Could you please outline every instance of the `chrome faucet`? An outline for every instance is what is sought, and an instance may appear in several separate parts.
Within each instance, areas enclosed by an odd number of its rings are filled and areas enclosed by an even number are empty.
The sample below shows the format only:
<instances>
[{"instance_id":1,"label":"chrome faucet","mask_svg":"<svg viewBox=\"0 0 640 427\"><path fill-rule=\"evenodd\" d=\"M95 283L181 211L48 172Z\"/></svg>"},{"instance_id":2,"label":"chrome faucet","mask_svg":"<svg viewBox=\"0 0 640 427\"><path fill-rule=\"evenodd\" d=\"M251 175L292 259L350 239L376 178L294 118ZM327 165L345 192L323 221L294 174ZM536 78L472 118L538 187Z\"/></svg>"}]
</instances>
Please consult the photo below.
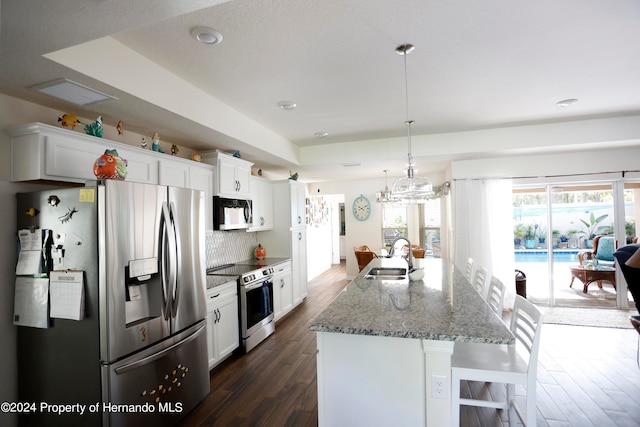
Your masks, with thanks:
<instances>
[{"instance_id":1,"label":"chrome faucet","mask_svg":"<svg viewBox=\"0 0 640 427\"><path fill-rule=\"evenodd\" d=\"M394 255L395 247L396 242L399 240L403 240L407 242L409 248L408 255L407 257L409 270L411 271L413 267L412 247L410 242L409 239L403 236L398 236L393 240L389 254L392 256Z\"/></svg>"}]
</instances>

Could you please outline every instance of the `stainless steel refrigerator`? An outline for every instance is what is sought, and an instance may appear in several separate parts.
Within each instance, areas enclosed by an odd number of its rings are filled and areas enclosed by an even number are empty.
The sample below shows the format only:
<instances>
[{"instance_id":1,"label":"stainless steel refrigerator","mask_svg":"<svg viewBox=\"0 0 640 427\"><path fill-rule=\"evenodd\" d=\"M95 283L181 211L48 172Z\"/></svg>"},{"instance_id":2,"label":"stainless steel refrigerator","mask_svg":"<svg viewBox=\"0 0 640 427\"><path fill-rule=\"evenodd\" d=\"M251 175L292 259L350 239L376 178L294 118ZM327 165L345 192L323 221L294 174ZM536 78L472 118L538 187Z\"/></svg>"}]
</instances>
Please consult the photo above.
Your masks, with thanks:
<instances>
[{"instance_id":1,"label":"stainless steel refrigerator","mask_svg":"<svg viewBox=\"0 0 640 427\"><path fill-rule=\"evenodd\" d=\"M18 326L18 377L20 402L37 402L36 410L20 416L20 425L111 426L174 425L198 404L209 392L206 336L204 195L201 191L109 180L90 186L18 194L18 225L21 230L39 228L43 236L43 275L49 271L83 271L84 316L80 321L50 317L47 328ZM39 403L73 405L71 412L59 415Z\"/></svg>"}]
</instances>

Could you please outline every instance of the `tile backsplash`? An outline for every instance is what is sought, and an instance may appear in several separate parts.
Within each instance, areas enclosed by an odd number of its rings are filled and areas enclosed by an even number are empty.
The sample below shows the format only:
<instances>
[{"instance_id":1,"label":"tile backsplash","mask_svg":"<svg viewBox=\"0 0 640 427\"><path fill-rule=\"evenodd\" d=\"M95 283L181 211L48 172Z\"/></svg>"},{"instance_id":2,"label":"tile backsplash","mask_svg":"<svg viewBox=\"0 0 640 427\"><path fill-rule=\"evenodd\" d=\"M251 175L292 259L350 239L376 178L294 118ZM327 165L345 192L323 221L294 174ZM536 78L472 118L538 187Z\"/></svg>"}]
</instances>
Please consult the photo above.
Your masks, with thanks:
<instances>
[{"instance_id":1,"label":"tile backsplash","mask_svg":"<svg viewBox=\"0 0 640 427\"><path fill-rule=\"evenodd\" d=\"M234 263L254 257L254 249L258 246L256 232L248 232L240 230L236 231L213 231L211 230L206 232L206 266L209 268L224 264Z\"/></svg>"}]
</instances>

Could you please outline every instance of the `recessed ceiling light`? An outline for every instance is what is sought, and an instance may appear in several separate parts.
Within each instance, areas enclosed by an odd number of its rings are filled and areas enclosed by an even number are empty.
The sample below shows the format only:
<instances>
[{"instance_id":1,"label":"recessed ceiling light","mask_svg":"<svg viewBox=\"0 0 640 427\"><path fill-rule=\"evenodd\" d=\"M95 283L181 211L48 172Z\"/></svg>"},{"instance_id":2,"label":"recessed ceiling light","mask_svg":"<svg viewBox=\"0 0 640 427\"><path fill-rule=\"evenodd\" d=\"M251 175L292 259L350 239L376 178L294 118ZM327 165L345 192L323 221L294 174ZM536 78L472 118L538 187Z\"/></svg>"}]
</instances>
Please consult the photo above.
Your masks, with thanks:
<instances>
[{"instance_id":1,"label":"recessed ceiling light","mask_svg":"<svg viewBox=\"0 0 640 427\"><path fill-rule=\"evenodd\" d=\"M578 99L574 98L572 98L568 99L562 100L556 103L557 106L561 108L571 107L572 106L578 102Z\"/></svg>"},{"instance_id":2,"label":"recessed ceiling light","mask_svg":"<svg viewBox=\"0 0 640 427\"><path fill-rule=\"evenodd\" d=\"M313 135L317 138L324 138L328 136L329 135L328 132L317 132Z\"/></svg>"},{"instance_id":3,"label":"recessed ceiling light","mask_svg":"<svg viewBox=\"0 0 640 427\"><path fill-rule=\"evenodd\" d=\"M204 27L200 26L192 29L191 34L196 40L202 43L207 44L219 44L224 39L221 33L213 29L208 27Z\"/></svg>"},{"instance_id":4,"label":"recessed ceiling light","mask_svg":"<svg viewBox=\"0 0 640 427\"><path fill-rule=\"evenodd\" d=\"M28 88L63 100L78 105L83 106L103 101L117 99L117 98L80 84L67 79L61 79L53 81L29 87Z\"/></svg>"},{"instance_id":5,"label":"recessed ceiling light","mask_svg":"<svg viewBox=\"0 0 640 427\"><path fill-rule=\"evenodd\" d=\"M278 104L279 108L283 110L291 110L295 108L296 108L297 104L291 101L280 101Z\"/></svg>"}]
</instances>

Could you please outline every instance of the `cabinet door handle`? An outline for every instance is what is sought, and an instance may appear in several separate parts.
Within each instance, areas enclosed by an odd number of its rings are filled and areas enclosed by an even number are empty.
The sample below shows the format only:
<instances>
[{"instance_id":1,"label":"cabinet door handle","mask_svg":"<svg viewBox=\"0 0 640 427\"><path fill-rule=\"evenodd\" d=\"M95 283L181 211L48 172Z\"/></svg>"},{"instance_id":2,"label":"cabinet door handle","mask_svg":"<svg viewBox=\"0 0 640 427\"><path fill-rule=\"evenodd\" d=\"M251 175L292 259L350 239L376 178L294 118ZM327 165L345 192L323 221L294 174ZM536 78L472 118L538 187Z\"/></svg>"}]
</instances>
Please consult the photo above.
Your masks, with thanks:
<instances>
[{"instance_id":1,"label":"cabinet door handle","mask_svg":"<svg viewBox=\"0 0 640 427\"><path fill-rule=\"evenodd\" d=\"M302 236L301 233L298 233L298 240L301 241L302 240Z\"/></svg>"},{"instance_id":2,"label":"cabinet door handle","mask_svg":"<svg viewBox=\"0 0 640 427\"><path fill-rule=\"evenodd\" d=\"M301 216L298 216L297 219L298 224L301 224Z\"/></svg>"},{"instance_id":3,"label":"cabinet door handle","mask_svg":"<svg viewBox=\"0 0 640 427\"><path fill-rule=\"evenodd\" d=\"M217 318L216 323L219 323L221 319L221 313L219 309L216 309L217 314Z\"/></svg>"},{"instance_id":4,"label":"cabinet door handle","mask_svg":"<svg viewBox=\"0 0 640 427\"><path fill-rule=\"evenodd\" d=\"M285 283L284 279L280 279L281 281L281 288L285 287L284 286L284 282Z\"/></svg>"}]
</instances>

